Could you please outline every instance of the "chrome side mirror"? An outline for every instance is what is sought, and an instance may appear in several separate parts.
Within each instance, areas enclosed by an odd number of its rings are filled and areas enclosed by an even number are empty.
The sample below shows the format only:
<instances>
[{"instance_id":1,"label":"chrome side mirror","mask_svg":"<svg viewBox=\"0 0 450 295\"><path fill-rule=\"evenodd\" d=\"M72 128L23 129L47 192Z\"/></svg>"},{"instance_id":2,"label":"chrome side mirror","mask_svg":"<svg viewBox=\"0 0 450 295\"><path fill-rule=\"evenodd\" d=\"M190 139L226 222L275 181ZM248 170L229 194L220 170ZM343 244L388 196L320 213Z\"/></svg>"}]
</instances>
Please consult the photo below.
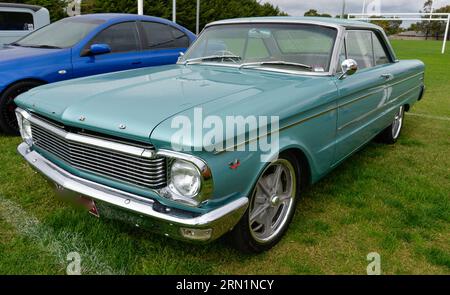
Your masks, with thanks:
<instances>
[{"instance_id":1,"label":"chrome side mirror","mask_svg":"<svg viewBox=\"0 0 450 295\"><path fill-rule=\"evenodd\" d=\"M185 53L183 52L179 52L179 56L177 62L181 62L184 57Z\"/></svg>"},{"instance_id":2,"label":"chrome side mirror","mask_svg":"<svg viewBox=\"0 0 450 295\"><path fill-rule=\"evenodd\" d=\"M350 76L354 74L357 71L358 67L357 63L355 60L351 59L347 59L342 62L341 67L342 73L339 79L342 79L348 76Z\"/></svg>"}]
</instances>

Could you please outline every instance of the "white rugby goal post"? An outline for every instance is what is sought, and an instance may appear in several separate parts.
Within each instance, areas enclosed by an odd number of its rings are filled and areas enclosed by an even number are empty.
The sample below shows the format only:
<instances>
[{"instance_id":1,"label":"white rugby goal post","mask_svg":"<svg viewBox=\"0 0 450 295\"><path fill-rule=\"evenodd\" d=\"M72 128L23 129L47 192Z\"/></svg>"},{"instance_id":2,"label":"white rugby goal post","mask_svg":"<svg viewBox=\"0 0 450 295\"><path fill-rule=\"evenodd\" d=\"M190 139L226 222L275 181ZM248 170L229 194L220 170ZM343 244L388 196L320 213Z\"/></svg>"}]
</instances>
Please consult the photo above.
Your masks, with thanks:
<instances>
[{"instance_id":1,"label":"white rugby goal post","mask_svg":"<svg viewBox=\"0 0 450 295\"><path fill-rule=\"evenodd\" d=\"M200 31L200 4L201 0L197 0L196 7L196 34L198 35ZM176 13L177 5L176 0L172 0L172 21L175 22L176 22ZM139 15L143 15L144 9L144 1L142 0L137 0L138 9L138 13Z\"/></svg>"},{"instance_id":2,"label":"white rugby goal post","mask_svg":"<svg viewBox=\"0 0 450 295\"><path fill-rule=\"evenodd\" d=\"M442 54L444 54L446 49L446 42L448 37L450 24L450 13L379 13L375 14L371 13L348 13L348 19L354 19L363 21L382 20L393 21L391 20L412 21L442 21L446 22L446 26L442 48ZM424 15L428 18L423 18Z\"/></svg>"}]
</instances>

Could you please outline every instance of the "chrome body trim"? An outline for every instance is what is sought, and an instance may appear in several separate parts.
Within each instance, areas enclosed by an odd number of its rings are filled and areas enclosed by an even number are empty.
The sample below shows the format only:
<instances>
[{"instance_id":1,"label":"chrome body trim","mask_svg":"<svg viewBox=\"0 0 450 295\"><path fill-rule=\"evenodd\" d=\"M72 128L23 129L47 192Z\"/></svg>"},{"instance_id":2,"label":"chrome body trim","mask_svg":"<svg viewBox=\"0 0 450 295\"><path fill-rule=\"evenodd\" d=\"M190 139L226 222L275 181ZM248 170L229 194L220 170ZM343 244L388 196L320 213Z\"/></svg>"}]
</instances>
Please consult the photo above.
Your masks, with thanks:
<instances>
[{"instance_id":1,"label":"chrome body trim","mask_svg":"<svg viewBox=\"0 0 450 295\"><path fill-rule=\"evenodd\" d=\"M370 92L334 107L302 119L298 121L279 128L276 132L280 132L291 127L298 125L332 111L339 109L339 108L356 102L360 100L368 97L380 91L398 84L413 78L420 75L424 74L424 71L419 73L415 74L393 83L381 86L379 90L373 91ZM254 138L248 139L243 142L237 143L233 146L227 147L222 150L215 151L214 154L220 154L228 151L232 151L238 147L249 143L258 140L262 137L266 137L270 135L276 131L271 131L263 135L258 136ZM394 101L403 96L408 94L412 91L419 87L423 87L423 85L419 85L396 97L391 100L390 102ZM341 127L337 127L339 131L347 126ZM349 125L354 122L350 122L345 125ZM360 120L360 118L357 119Z\"/></svg>"},{"instance_id":2,"label":"chrome body trim","mask_svg":"<svg viewBox=\"0 0 450 295\"><path fill-rule=\"evenodd\" d=\"M416 74L415 74L395 82L386 85L380 86L378 86L379 89L371 91L365 94L348 101L341 104L337 107L342 107L353 103L370 96L379 92L385 89L396 85L406 81L423 74L425 72L421 72Z\"/></svg>"},{"instance_id":3,"label":"chrome body trim","mask_svg":"<svg viewBox=\"0 0 450 295\"><path fill-rule=\"evenodd\" d=\"M397 81L396 81L393 83L388 84L387 87L391 87L406 81L413 78L424 74L423 70L422 72L420 72L416 74L410 76Z\"/></svg>"},{"instance_id":4,"label":"chrome body trim","mask_svg":"<svg viewBox=\"0 0 450 295\"><path fill-rule=\"evenodd\" d=\"M168 150L162 149L157 151L157 156L163 156L167 158L184 160L193 163L199 170L201 177L201 187L199 193L193 198L189 198L176 194L167 188L168 186L164 188L159 190L158 193L175 201L181 202L191 206L198 206L198 205L212 197L213 192L214 188L214 183L211 171L206 162L199 158L189 154ZM170 165L168 164L167 170L169 175ZM168 176L168 185L171 180Z\"/></svg>"},{"instance_id":5,"label":"chrome body trim","mask_svg":"<svg viewBox=\"0 0 450 295\"><path fill-rule=\"evenodd\" d=\"M422 87L422 85L419 85L415 87L410 89L406 92L389 101L388 103L380 107L374 109L367 113L366 113L359 117L343 125L338 127L338 131L340 131L353 124L358 122L374 113L379 112L381 108L394 102L400 98L404 96L409 94L418 88Z\"/></svg>"},{"instance_id":6,"label":"chrome body trim","mask_svg":"<svg viewBox=\"0 0 450 295\"><path fill-rule=\"evenodd\" d=\"M157 157L163 157L173 159L181 159L192 163L198 168L202 178L200 191L195 197L190 198L179 195L171 191L168 187L171 178L167 179L163 188L155 189L145 183L141 183L142 186L153 191L166 198L191 206L198 206L203 202L212 197L214 186L212 173L206 163L201 159L192 155L164 149L157 151L141 148L99 138L71 133L58 128L47 122L34 116L26 111L18 108L15 110L32 123L62 138L72 142L86 144L93 146L144 158L150 161L163 161ZM103 167L99 171L98 167L89 162L85 163L89 169L83 169L102 174L112 178L114 173L121 173L112 167L107 167L104 159L99 156L97 165ZM165 169L152 170L151 176L162 176L162 173L168 174L170 170L170 166L167 162ZM130 169L129 175L135 182L142 172ZM84 161L87 159L72 154L74 161ZM153 186L163 185L163 181L158 183L152 183ZM106 159L112 163L116 163L114 160ZM82 169L75 165L71 165L78 169ZM60 157L65 155L59 155L59 151L56 156ZM49 148L50 152L55 149ZM136 164L143 165L141 162Z\"/></svg>"},{"instance_id":7,"label":"chrome body trim","mask_svg":"<svg viewBox=\"0 0 450 295\"><path fill-rule=\"evenodd\" d=\"M59 136L69 141L77 143L86 144L107 149L114 151L145 158L152 158L155 156L155 152L149 149L140 148L135 146L128 145L102 139L94 137L67 132L63 130L59 129L52 125L44 121L39 119L23 109L17 108L16 111L20 114L26 119L35 124L54 133Z\"/></svg>"},{"instance_id":8,"label":"chrome body trim","mask_svg":"<svg viewBox=\"0 0 450 295\"><path fill-rule=\"evenodd\" d=\"M202 215L195 217L178 213L173 213L168 207L163 214L153 208L156 201L80 178L67 172L31 149L25 142L18 146L18 151L31 166L42 174L51 181L55 183L59 192L70 197L83 196L105 204L126 213L135 222L143 222L148 219L159 226L152 230L177 239L190 240L182 235L180 228L208 229L212 229L212 236L207 240L202 240L198 242L208 242L214 240L233 228L243 215L247 208L248 204L248 197L242 197L227 204Z\"/></svg>"}]
</instances>

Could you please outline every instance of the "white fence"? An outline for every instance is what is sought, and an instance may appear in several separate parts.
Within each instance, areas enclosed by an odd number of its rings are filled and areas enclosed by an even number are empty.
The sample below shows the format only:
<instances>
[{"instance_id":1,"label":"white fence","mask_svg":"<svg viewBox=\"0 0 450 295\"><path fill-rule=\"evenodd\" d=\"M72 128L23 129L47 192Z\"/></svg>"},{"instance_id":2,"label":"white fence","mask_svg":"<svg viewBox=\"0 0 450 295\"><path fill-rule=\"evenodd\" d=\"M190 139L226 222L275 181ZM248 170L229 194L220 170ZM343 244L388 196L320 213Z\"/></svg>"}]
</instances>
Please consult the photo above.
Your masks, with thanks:
<instances>
[{"instance_id":1,"label":"white fence","mask_svg":"<svg viewBox=\"0 0 450 295\"><path fill-rule=\"evenodd\" d=\"M446 22L446 26L442 48L442 54L444 54L446 49L446 42L448 37L450 24L450 13L380 13L376 14L360 13L352 13L348 15L348 19L354 19L364 21L382 20L386 20L417 21L442 21ZM423 16L429 16L429 18L423 18Z\"/></svg>"}]
</instances>

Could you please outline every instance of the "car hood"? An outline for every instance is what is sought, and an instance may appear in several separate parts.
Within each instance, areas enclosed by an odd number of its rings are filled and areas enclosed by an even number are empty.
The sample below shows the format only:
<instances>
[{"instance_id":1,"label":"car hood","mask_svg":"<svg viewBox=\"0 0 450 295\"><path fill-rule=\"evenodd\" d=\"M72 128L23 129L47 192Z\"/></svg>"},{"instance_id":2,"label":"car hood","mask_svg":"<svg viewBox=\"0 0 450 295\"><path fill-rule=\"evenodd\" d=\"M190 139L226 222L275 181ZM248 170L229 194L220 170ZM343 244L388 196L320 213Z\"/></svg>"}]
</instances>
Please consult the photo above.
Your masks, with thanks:
<instances>
[{"instance_id":1,"label":"car hood","mask_svg":"<svg viewBox=\"0 0 450 295\"><path fill-rule=\"evenodd\" d=\"M148 141L153 129L168 118L198 106L209 107L211 111L232 106L239 108L236 104L237 100L242 101L249 97L254 97L266 92L295 85L302 84L313 78L295 75L264 74L260 71L246 70L216 66L190 65L192 66L173 65L167 66L126 71L66 81L38 87L18 97L15 101L19 107L30 109L40 114L69 125L90 130L142 141Z\"/></svg>"},{"instance_id":2,"label":"car hood","mask_svg":"<svg viewBox=\"0 0 450 295\"><path fill-rule=\"evenodd\" d=\"M30 60L53 54L56 52L64 50L65 49L48 49L40 48L22 47L16 46L4 45L0 47L0 63L6 63L19 62L17 61L23 62L25 58Z\"/></svg>"}]
</instances>

